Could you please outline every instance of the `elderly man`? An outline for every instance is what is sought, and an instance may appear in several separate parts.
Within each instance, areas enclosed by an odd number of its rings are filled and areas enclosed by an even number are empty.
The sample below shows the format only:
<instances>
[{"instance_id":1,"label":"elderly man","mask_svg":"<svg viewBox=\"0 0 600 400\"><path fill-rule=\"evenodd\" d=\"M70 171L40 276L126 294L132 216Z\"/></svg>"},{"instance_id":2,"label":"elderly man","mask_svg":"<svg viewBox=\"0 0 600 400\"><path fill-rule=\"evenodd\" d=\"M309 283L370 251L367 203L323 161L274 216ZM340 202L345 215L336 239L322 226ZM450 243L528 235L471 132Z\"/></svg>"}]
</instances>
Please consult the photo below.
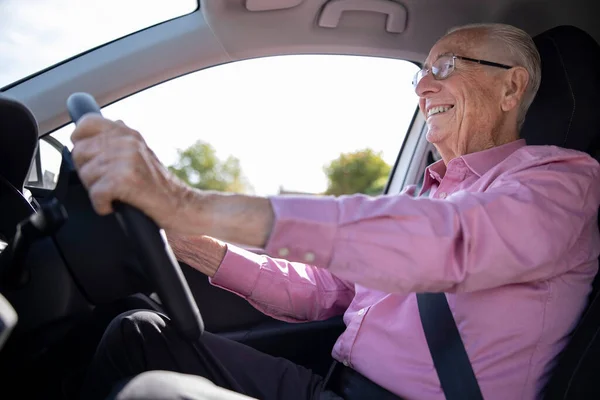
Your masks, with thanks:
<instances>
[{"instance_id":1,"label":"elderly man","mask_svg":"<svg viewBox=\"0 0 600 400\"><path fill-rule=\"evenodd\" d=\"M174 398L194 398L194 380L200 375L227 389L261 399L357 398L346 387L356 385L373 398L444 399L420 321L415 292L445 292L484 398L493 399L535 399L555 356L560 352L583 309L597 268L600 239L596 223L600 192L592 183L600 178L600 165L584 153L548 146L529 146L519 139L519 129L540 85L540 60L532 39L523 31L507 25L471 25L452 30L435 44L414 83L428 127L427 139L436 146L443 159L428 168L419 194L412 188L401 194L372 198L361 195L337 197L256 197L203 192L188 188L168 173L137 133L122 123L91 116L85 118L72 135L74 160L99 214L111 213L111 201L117 199L141 208L166 230L177 257L210 277L212 283L242 296L262 312L289 322L320 320L344 313L346 328L333 349L333 357L339 361L343 384L330 381L286 360L270 357L240 344L207 333L196 348L185 342L172 328L168 318L146 311L119 316L109 327L97 351L85 387L88 398L105 396L116 383L150 370L168 370L185 374L165 385ZM251 253L226 242L264 247L269 255L286 248L289 261ZM145 376L149 382L162 375L155 372Z\"/></svg>"}]
</instances>

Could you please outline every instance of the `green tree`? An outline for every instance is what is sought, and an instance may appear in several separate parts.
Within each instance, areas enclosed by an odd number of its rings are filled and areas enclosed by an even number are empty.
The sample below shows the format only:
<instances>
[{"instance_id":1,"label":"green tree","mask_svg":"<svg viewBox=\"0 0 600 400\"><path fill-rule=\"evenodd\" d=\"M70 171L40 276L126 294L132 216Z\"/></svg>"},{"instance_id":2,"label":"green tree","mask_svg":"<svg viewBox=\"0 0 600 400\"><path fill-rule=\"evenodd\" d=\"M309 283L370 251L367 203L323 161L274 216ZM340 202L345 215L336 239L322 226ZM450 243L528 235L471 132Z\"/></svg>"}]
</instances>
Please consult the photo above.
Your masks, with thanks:
<instances>
[{"instance_id":1,"label":"green tree","mask_svg":"<svg viewBox=\"0 0 600 400\"><path fill-rule=\"evenodd\" d=\"M168 167L171 172L191 186L199 189L242 193L251 192L253 189L243 174L241 168L239 159L229 156L225 161L221 160L217 157L215 149L208 143L202 141L198 141L184 150L178 150L178 160L175 164Z\"/></svg>"},{"instance_id":2,"label":"green tree","mask_svg":"<svg viewBox=\"0 0 600 400\"><path fill-rule=\"evenodd\" d=\"M334 195L338 196L344 194L362 193L370 195L377 195L382 193L387 182L391 168L383 159L381 152L375 152L369 148L349 153L343 153L328 165L324 167L324 171L328 179L328 188L325 194Z\"/></svg>"}]
</instances>

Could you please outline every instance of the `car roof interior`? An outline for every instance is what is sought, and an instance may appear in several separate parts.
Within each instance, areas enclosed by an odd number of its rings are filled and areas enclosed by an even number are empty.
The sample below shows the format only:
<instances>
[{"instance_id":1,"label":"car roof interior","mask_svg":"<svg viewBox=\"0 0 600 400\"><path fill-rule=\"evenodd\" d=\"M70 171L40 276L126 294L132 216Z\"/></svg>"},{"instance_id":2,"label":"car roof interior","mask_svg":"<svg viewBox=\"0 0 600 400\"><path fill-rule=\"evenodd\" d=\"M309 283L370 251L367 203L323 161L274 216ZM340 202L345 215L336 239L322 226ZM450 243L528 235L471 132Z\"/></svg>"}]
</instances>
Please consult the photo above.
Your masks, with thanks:
<instances>
[{"instance_id":1,"label":"car roof interior","mask_svg":"<svg viewBox=\"0 0 600 400\"><path fill-rule=\"evenodd\" d=\"M3 89L3 95L18 100L33 112L41 136L70 122L64 105L70 93L83 91L91 94L104 106L144 89L176 77L211 66L244 59L285 54L341 54L386 57L422 62L435 41L451 27L472 22L501 22L516 25L534 36L542 57L542 85L526 119L522 134L530 144L550 144L586 151L600 161L600 113L596 112L595 100L600 89L600 28L592 11L599 7L591 0L563 1L503 0L486 3L475 0L446 1L442 0L408 0L400 2L388 0L221 0L203 0L196 12L146 29L97 48ZM597 278L589 307L569 344L559 359L554 378L549 382L546 399L600 398L600 386L593 380L600 365L600 299L597 288L600 284ZM22 167L10 181L13 186L22 188ZM28 138L24 146L29 149L34 126L28 121ZM27 110L19 109L22 118L31 118ZM0 124L0 135L11 128ZM0 121L4 106L0 97Z\"/></svg>"},{"instance_id":2,"label":"car roof interior","mask_svg":"<svg viewBox=\"0 0 600 400\"><path fill-rule=\"evenodd\" d=\"M104 106L131 94L172 78L208 67L242 59L285 54L344 54L389 57L421 62L437 39L453 26L475 22L503 22L516 25L534 35L558 25L575 25L600 40L600 30L592 12L595 4L592 0L560 1L530 1L502 0L491 2L464 0L449 2L438 0L392 2L388 0L338 0L327 2L319 0L203 0L196 12L146 29L72 59L62 66L8 87L4 91L27 105L36 116L42 135L69 122L64 105L68 96L75 91L89 91Z\"/></svg>"}]
</instances>

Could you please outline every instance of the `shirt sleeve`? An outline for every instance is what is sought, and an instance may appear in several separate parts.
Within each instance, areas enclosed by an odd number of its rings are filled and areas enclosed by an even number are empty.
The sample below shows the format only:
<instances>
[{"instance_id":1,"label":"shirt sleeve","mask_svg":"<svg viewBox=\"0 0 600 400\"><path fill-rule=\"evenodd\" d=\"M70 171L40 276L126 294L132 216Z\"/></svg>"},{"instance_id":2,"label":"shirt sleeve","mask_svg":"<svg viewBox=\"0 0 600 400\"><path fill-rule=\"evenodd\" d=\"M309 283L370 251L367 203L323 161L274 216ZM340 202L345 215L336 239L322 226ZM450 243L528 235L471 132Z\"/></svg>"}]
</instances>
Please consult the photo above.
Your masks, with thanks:
<instances>
[{"instance_id":1,"label":"shirt sleeve","mask_svg":"<svg viewBox=\"0 0 600 400\"><path fill-rule=\"evenodd\" d=\"M228 245L228 250L214 277L210 280L212 284L232 292L246 299L256 308L266 314L278 319L289 322L302 322L320 320L343 314L354 296L354 286L336 277L329 271L304 263L287 261L253 253L233 245Z\"/></svg>"},{"instance_id":2,"label":"shirt sleeve","mask_svg":"<svg viewBox=\"0 0 600 400\"><path fill-rule=\"evenodd\" d=\"M600 199L600 189L592 184L599 179L597 165L587 164L587 169L570 170L562 165L553 170L545 165L535 170L526 170L497 179L483 192L460 191L444 199L416 198L405 195L371 197L360 195L333 197L272 197L276 221L268 247L270 253L282 249L292 257L308 259L344 280L389 293L473 291L515 283L549 279L597 257L600 247L596 216Z\"/></svg>"}]
</instances>

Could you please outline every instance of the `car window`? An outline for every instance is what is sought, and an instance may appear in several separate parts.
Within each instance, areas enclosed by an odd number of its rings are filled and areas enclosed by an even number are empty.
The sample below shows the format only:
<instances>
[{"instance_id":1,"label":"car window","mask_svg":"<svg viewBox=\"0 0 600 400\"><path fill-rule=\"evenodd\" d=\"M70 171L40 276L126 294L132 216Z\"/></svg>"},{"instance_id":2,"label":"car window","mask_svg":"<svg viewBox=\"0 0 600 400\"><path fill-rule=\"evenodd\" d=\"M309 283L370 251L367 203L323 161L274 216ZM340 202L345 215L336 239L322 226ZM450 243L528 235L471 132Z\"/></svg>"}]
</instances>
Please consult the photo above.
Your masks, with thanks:
<instances>
[{"instance_id":1,"label":"car window","mask_svg":"<svg viewBox=\"0 0 600 400\"><path fill-rule=\"evenodd\" d=\"M43 138L39 141L38 152L31 167L26 185L28 187L48 189L53 189L56 185L59 174L62 157L61 150L58 143L53 142L53 144L50 143L51 138Z\"/></svg>"},{"instance_id":2,"label":"car window","mask_svg":"<svg viewBox=\"0 0 600 400\"><path fill-rule=\"evenodd\" d=\"M192 12L199 6L197 0L112 0L92 1L70 0L0 0L0 72L0 88L13 82L81 53L111 41L161 22Z\"/></svg>"},{"instance_id":3,"label":"car window","mask_svg":"<svg viewBox=\"0 0 600 400\"><path fill-rule=\"evenodd\" d=\"M263 58L235 62L206 69L169 81L133 95L104 108L103 113L107 118L119 119L140 132L161 161L183 180L198 188L267 195L280 194L345 194L354 193L379 194L384 187L415 112L418 100L410 82L418 67L408 61L368 57L324 55L300 55ZM70 137L73 127L69 125L53 133L53 137L70 146Z\"/></svg>"}]
</instances>

